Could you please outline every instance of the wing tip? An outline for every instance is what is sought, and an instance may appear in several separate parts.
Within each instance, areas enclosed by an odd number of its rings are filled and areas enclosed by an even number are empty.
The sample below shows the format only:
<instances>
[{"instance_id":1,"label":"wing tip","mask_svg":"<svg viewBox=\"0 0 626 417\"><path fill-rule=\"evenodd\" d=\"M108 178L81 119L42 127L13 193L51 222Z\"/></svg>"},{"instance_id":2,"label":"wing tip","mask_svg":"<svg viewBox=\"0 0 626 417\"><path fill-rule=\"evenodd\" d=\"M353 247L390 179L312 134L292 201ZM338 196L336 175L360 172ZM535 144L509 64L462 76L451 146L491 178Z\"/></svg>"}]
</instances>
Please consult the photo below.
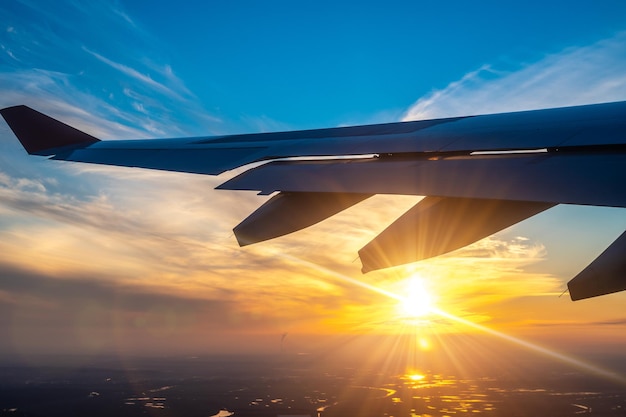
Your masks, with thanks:
<instances>
[{"instance_id":1,"label":"wing tip","mask_svg":"<svg viewBox=\"0 0 626 417\"><path fill-rule=\"evenodd\" d=\"M17 105L0 109L0 113L26 151L32 155L53 155L56 149L72 146L84 146L92 144L99 141L99 139L37 111L25 105Z\"/></svg>"}]
</instances>

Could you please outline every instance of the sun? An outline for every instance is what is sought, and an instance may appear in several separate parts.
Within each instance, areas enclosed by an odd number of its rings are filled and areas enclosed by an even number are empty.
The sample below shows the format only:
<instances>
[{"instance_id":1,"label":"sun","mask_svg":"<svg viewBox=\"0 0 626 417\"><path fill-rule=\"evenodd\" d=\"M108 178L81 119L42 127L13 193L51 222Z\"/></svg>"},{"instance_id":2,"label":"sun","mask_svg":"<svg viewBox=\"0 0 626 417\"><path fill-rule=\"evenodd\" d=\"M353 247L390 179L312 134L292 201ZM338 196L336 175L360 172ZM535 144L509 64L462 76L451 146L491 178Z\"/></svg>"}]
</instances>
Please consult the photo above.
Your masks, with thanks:
<instances>
[{"instance_id":1,"label":"sun","mask_svg":"<svg viewBox=\"0 0 626 417\"><path fill-rule=\"evenodd\" d=\"M434 301L433 297L426 288L422 279L419 275L414 275L406 280L403 293L401 295L402 298L399 305L401 313L404 317L413 318L421 318L431 313L434 306Z\"/></svg>"}]
</instances>

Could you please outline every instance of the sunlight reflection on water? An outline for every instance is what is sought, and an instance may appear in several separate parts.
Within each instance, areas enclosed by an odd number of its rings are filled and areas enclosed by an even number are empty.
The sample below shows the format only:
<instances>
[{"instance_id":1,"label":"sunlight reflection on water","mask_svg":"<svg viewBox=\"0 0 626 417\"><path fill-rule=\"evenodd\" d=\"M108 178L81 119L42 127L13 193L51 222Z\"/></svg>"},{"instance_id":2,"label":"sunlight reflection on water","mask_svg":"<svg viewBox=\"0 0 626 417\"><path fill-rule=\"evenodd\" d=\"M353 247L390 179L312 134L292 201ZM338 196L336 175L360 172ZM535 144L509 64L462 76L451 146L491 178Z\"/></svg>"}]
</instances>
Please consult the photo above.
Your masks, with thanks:
<instances>
[{"instance_id":1,"label":"sunlight reflection on water","mask_svg":"<svg viewBox=\"0 0 626 417\"><path fill-rule=\"evenodd\" d=\"M487 399L487 394L476 384L471 381L460 380L454 376L435 374L424 374L410 373L400 377L404 386L408 388L413 402L416 406L412 411L413 415L422 415L414 413L427 410L433 412L444 414L471 413L475 414L495 410L494 404Z\"/></svg>"}]
</instances>

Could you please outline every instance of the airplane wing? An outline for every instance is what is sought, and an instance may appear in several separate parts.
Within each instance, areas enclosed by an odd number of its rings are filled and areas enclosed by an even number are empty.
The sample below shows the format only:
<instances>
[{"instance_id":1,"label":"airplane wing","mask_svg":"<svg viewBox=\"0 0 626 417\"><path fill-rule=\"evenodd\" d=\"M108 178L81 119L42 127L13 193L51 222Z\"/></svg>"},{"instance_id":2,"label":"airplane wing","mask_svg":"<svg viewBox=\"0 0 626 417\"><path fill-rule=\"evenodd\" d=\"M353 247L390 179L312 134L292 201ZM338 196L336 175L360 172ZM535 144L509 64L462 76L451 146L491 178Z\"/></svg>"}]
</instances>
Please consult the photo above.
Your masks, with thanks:
<instances>
[{"instance_id":1,"label":"airplane wing","mask_svg":"<svg viewBox=\"0 0 626 417\"><path fill-rule=\"evenodd\" d=\"M220 184L218 189L253 190L274 196L233 229L240 246L275 238L315 224L375 194L401 194L426 196L359 251L364 272L400 265L440 255L467 245L560 203L617 207L626 207L626 101L564 108L360 126L299 131L186 138L103 141L25 106L15 106L0 110L1 114L29 154L46 156L51 159L215 175L253 163L266 162ZM576 300L626 290L626 231L602 254L568 283L571 299Z\"/></svg>"}]
</instances>

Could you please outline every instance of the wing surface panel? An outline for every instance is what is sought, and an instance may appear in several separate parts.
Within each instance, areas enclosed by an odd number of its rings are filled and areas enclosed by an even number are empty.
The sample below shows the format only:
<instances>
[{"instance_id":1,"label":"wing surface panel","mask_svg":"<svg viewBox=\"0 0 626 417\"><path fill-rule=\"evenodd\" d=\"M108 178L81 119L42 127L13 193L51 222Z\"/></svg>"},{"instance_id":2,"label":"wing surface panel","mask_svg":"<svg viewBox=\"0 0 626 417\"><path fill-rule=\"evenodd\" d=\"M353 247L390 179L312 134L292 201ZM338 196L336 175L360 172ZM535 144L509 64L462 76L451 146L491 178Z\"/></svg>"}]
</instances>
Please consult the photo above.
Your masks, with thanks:
<instances>
[{"instance_id":1,"label":"wing surface panel","mask_svg":"<svg viewBox=\"0 0 626 417\"><path fill-rule=\"evenodd\" d=\"M244 165L259 160L263 155L264 148L254 148L250 147L230 148L198 149L193 147L164 149L154 148L96 148L88 147L54 155L51 159L119 166L136 167L189 173L217 175L234 167Z\"/></svg>"},{"instance_id":2,"label":"wing surface panel","mask_svg":"<svg viewBox=\"0 0 626 417\"><path fill-rule=\"evenodd\" d=\"M605 145L623 145L626 141L626 116L622 119L618 120L613 120L605 125L597 125L586 127L567 140L563 145L569 147L579 147Z\"/></svg>"},{"instance_id":3,"label":"wing surface panel","mask_svg":"<svg viewBox=\"0 0 626 417\"><path fill-rule=\"evenodd\" d=\"M287 140L307 140L312 139L317 140L329 138L339 138L377 136L383 136L393 134L405 134L428 128L443 123L449 123L466 117L453 117L451 118L389 123L370 125L329 128L296 131L274 132L250 134L230 135L212 138L199 139L196 143L201 144L209 144L242 142L246 143L253 142L271 142Z\"/></svg>"}]
</instances>

